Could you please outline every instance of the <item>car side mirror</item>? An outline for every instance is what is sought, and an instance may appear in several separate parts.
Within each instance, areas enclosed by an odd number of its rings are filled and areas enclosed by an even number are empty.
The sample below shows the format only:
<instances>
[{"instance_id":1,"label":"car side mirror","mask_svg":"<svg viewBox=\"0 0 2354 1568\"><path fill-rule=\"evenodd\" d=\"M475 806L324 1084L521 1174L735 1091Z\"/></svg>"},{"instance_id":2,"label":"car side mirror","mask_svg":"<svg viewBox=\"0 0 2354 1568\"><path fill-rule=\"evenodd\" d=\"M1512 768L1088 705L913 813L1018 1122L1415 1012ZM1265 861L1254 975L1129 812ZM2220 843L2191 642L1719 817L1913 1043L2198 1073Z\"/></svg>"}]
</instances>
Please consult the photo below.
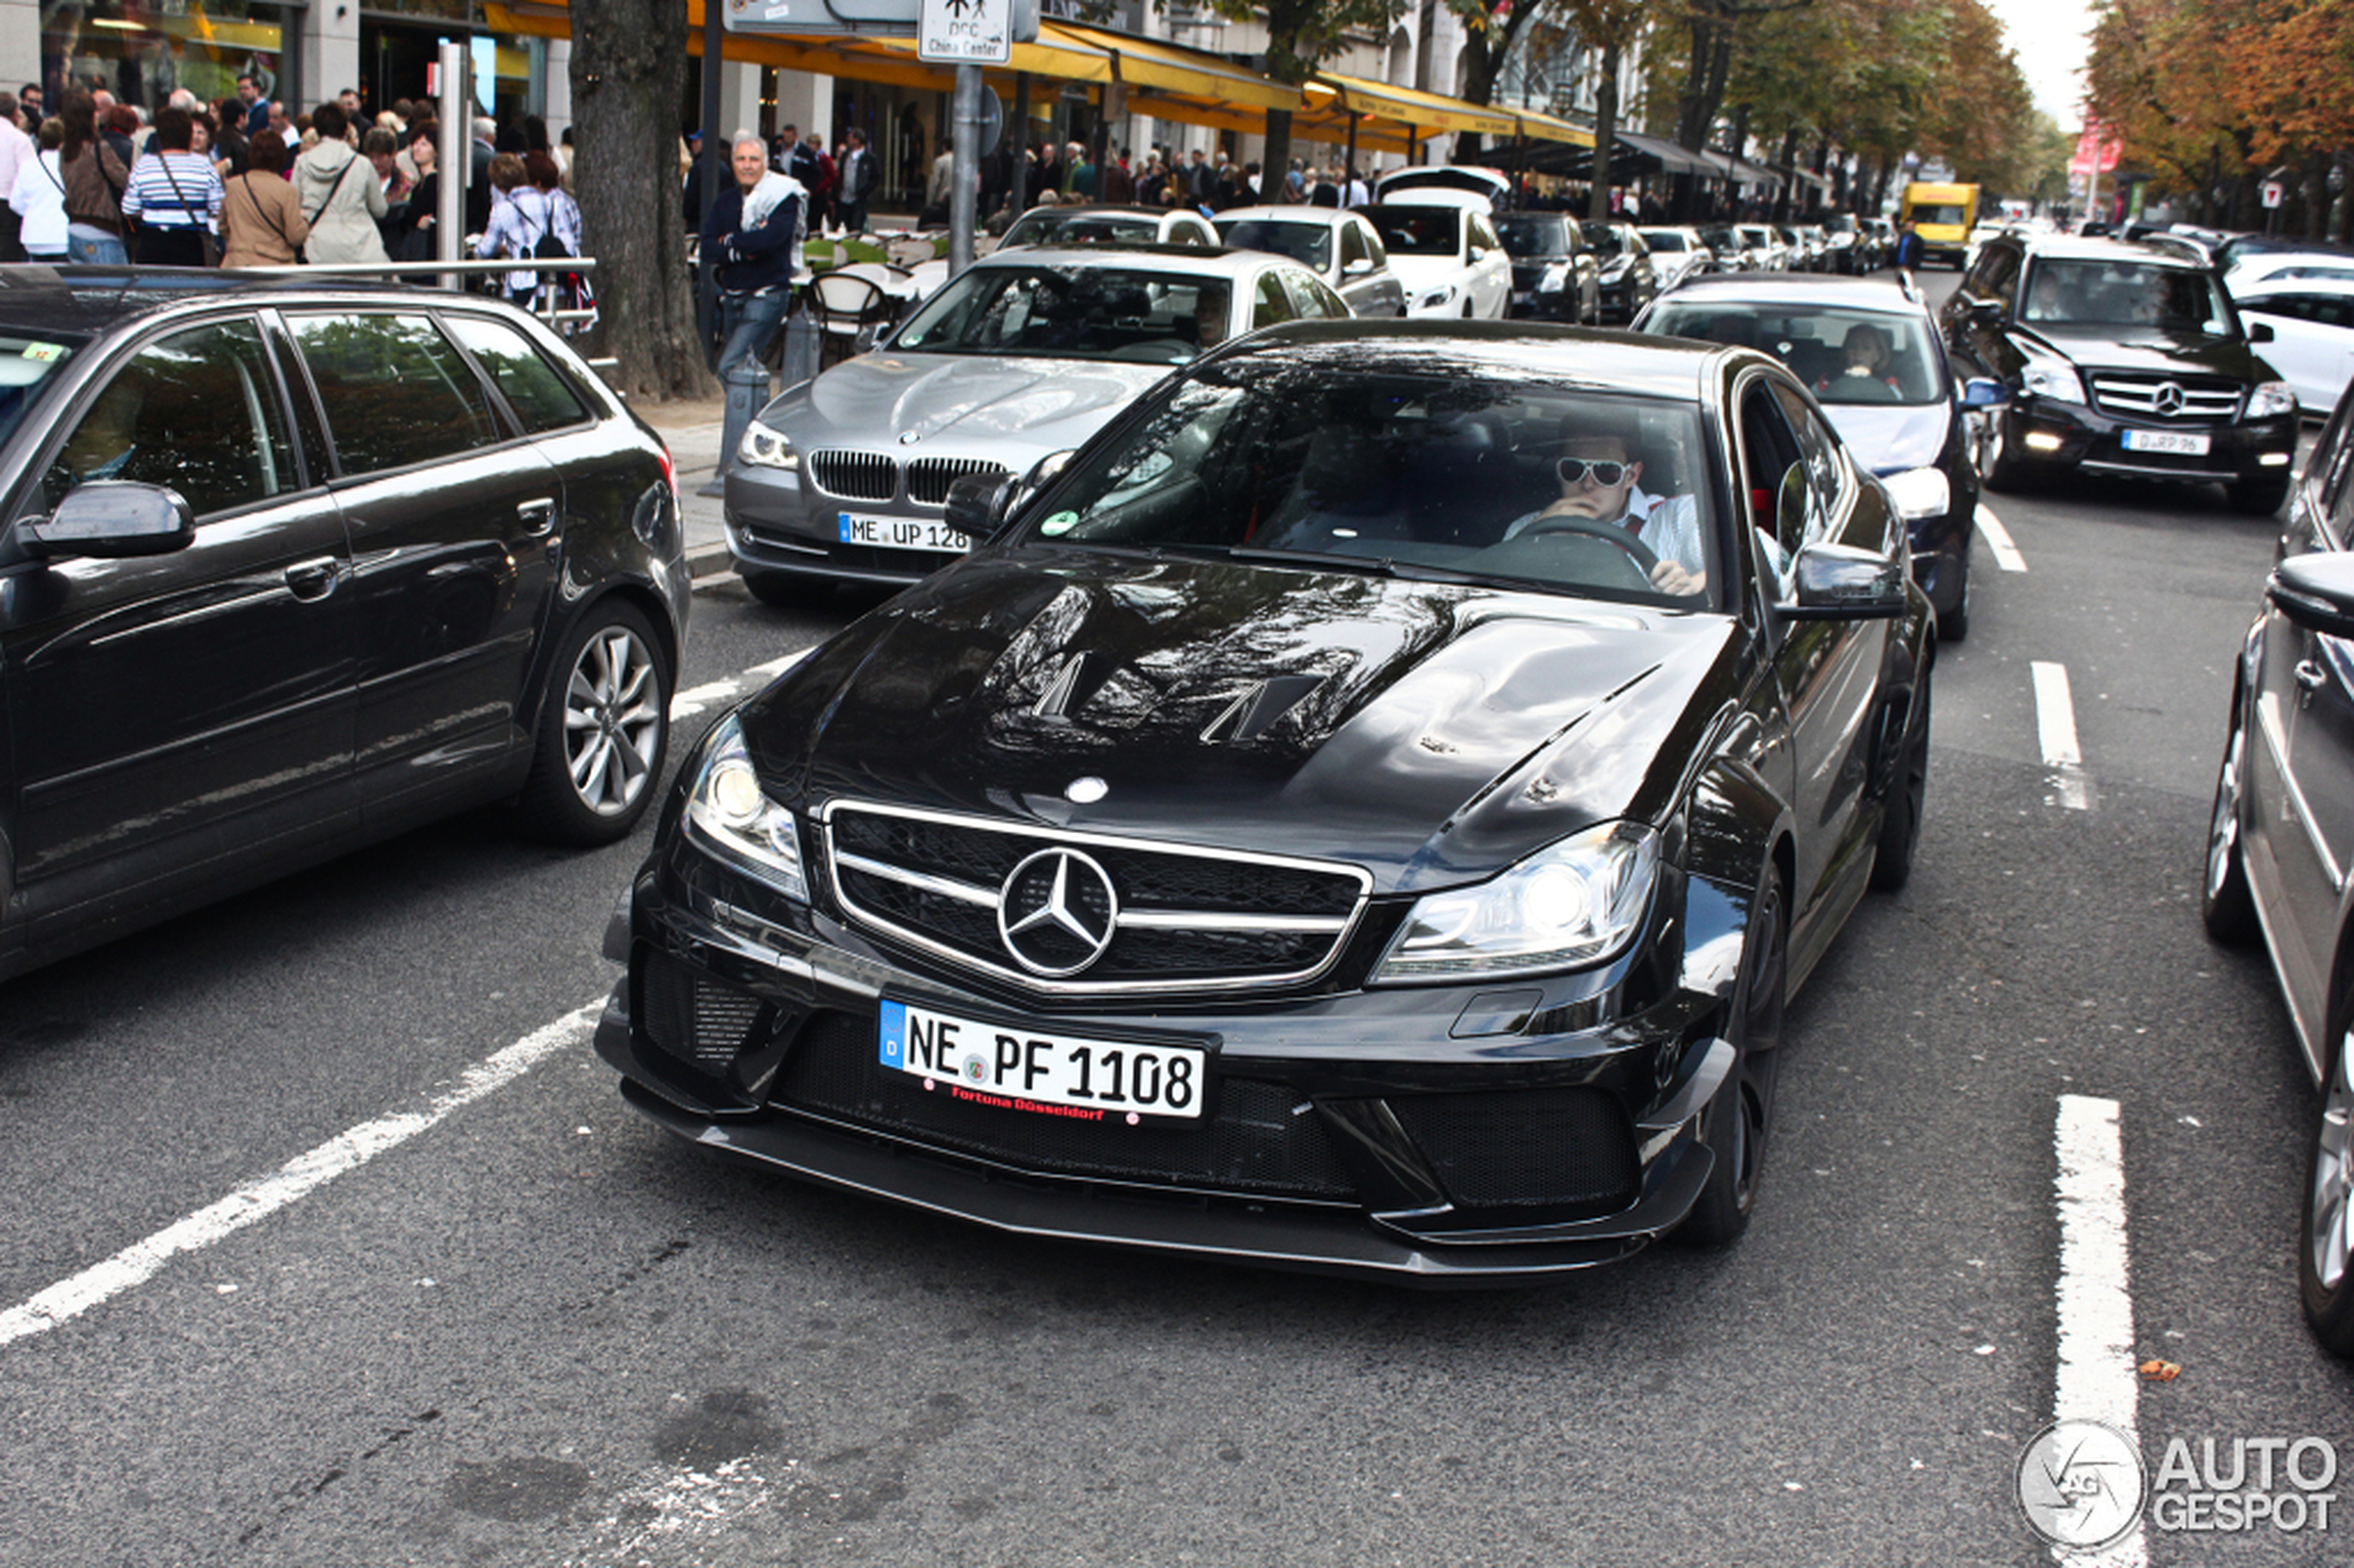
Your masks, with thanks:
<instances>
[{"instance_id":1,"label":"car side mirror","mask_svg":"<svg viewBox=\"0 0 2354 1568\"><path fill-rule=\"evenodd\" d=\"M2293 623L2305 630L2338 638L2354 638L2354 557L2336 550L2289 557L2275 568L2267 586L2267 599Z\"/></svg>"},{"instance_id":2,"label":"car side mirror","mask_svg":"<svg viewBox=\"0 0 2354 1568\"><path fill-rule=\"evenodd\" d=\"M68 557L124 558L169 553L189 546L195 536L194 515L186 500L175 491L162 487L129 481L92 481L70 491L48 519L20 522L15 533L20 545L36 560Z\"/></svg>"},{"instance_id":3,"label":"car side mirror","mask_svg":"<svg viewBox=\"0 0 2354 1568\"><path fill-rule=\"evenodd\" d=\"M1797 553L1791 573L1793 601L1785 611L1793 620L1839 621L1900 617L1906 611L1905 573L1904 560L1853 547L1822 542L1803 546Z\"/></svg>"},{"instance_id":4,"label":"car side mirror","mask_svg":"<svg viewBox=\"0 0 2354 1568\"><path fill-rule=\"evenodd\" d=\"M2000 381L1982 377L1968 379L1964 385L1962 396L1962 406L1970 409L1995 407L2008 401L2007 390Z\"/></svg>"},{"instance_id":5,"label":"car side mirror","mask_svg":"<svg viewBox=\"0 0 2354 1568\"><path fill-rule=\"evenodd\" d=\"M952 482L947 493L943 521L947 526L978 543L985 542L1002 529L1019 482L1013 474L981 474L963 476Z\"/></svg>"},{"instance_id":6,"label":"car side mirror","mask_svg":"<svg viewBox=\"0 0 2354 1568\"><path fill-rule=\"evenodd\" d=\"M1374 265L1371 259L1361 257L1349 261L1345 265L1342 275L1344 279L1353 279L1370 274L1374 269Z\"/></svg>"},{"instance_id":7,"label":"car side mirror","mask_svg":"<svg viewBox=\"0 0 2354 1568\"><path fill-rule=\"evenodd\" d=\"M2250 324L2248 330L2248 341L2254 344L2261 344L2274 342L2276 335L2274 328L2268 322L2258 322Z\"/></svg>"}]
</instances>

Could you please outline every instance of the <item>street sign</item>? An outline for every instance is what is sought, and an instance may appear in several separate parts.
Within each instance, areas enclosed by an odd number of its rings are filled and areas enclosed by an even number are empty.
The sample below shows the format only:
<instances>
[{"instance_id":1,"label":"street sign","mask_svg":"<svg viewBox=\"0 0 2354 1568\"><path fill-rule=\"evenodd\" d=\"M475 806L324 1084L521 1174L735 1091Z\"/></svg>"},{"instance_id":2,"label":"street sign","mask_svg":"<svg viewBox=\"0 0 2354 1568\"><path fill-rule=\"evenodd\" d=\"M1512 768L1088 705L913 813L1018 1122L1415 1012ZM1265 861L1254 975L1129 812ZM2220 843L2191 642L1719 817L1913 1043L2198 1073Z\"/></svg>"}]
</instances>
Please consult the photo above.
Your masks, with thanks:
<instances>
[{"instance_id":1,"label":"street sign","mask_svg":"<svg viewBox=\"0 0 2354 1568\"><path fill-rule=\"evenodd\" d=\"M727 31L750 34L872 34L912 37L918 32L920 0L726 0L722 20Z\"/></svg>"},{"instance_id":2,"label":"street sign","mask_svg":"<svg viewBox=\"0 0 2354 1568\"><path fill-rule=\"evenodd\" d=\"M2262 183L2260 189L2260 201L2263 208L2269 209L2278 209L2284 205L2285 191L2282 181L2268 180Z\"/></svg>"},{"instance_id":3,"label":"street sign","mask_svg":"<svg viewBox=\"0 0 2354 1568\"><path fill-rule=\"evenodd\" d=\"M1012 41L1008 0L921 0L918 57L925 61L1003 65L1010 62Z\"/></svg>"}]
</instances>

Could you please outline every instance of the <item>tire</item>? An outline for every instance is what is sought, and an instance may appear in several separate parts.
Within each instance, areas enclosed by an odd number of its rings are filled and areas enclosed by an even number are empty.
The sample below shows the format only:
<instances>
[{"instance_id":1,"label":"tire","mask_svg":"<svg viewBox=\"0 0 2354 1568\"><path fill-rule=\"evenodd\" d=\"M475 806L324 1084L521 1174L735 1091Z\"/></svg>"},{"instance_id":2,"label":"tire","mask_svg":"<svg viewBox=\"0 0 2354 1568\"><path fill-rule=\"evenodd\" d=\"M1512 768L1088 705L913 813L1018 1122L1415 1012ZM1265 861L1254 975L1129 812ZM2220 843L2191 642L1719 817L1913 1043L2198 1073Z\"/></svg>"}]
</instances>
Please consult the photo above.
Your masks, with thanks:
<instances>
[{"instance_id":1,"label":"tire","mask_svg":"<svg viewBox=\"0 0 2354 1568\"><path fill-rule=\"evenodd\" d=\"M2233 483L2225 487L2229 502L2234 510L2244 514L2258 516L2268 516L2277 513L2289 494L2292 480L2284 474L2279 477Z\"/></svg>"},{"instance_id":2,"label":"tire","mask_svg":"<svg viewBox=\"0 0 2354 1568\"><path fill-rule=\"evenodd\" d=\"M753 598L766 606L782 609L799 608L806 604L816 590L814 585L791 574L772 572L749 572L741 575L744 586Z\"/></svg>"},{"instance_id":3,"label":"tire","mask_svg":"<svg viewBox=\"0 0 2354 1568\"><path fill-rule=\"evenodd\" d=\"M2003 493L2019 493L2029 487L2031 471L2025 462L2013 457L2008 447L2006 414L1998 411L1987 420L1986 433L1981 448L1981 474L1986 487Z\"/></svg>"},{"instance_id":4,"label":"tire","mask_svg":"<svg viewBox=\"0 0 2354 1568\"><path fill-rule=\"evenodd\" d=\"M1715 1158L1700 1197L1672 1236L1681 1245L1721 1247L1738 1239L1749 1226L1768 1145L1786 990L1787 937L1779 878L1769 866L1750 921L1728 1026L1737 1053L1734 1068L1702 1118L1702 1137Z\"/></svg>"},{"instance_id":5,"label":"tire","mask_svg":"<svg viewBox=\"0 0 2354 1568\"><path fill-rule=\"evenodd\" d=\"M1937 616L1937 635L1940 642L1959 642L1966 639L1969 629L1971 580L1968 556L1966 552L1960 558L1958 569L1961 580L1960 590L1954 607Z\"/></svg>"},{"instance_id":6,"label":"tire","mask_svg":"<svg viewBox=\"0 0 2354 1568\"><path fill-rule=\"evenodd\" d=\"M1930 727L1933 718L1931 665L1923 665L1906 715L1906 733L1895 772L1888 789L1869 886L1876 891L1893 893L1907 882L1915 860L1925 807L1926 778L1929 763Z\"/></svg>"},{"instance_id":7,"label":"tire","mask_svg":"<svg viewBox=\"0 0 2354 1568\"><path fill-rule=\"evenodd\" d=\"M2242 700L2235 690L2232 722L2219 774L2211 814L2201 895L2201 916L2208 933L2214 941L2236 946L2252 942L2259 929L2242 853L2241 829L2245 813L2242 793L2245 778L2246 731Z\"/></svg>"},{"instance_id":8,"label":"tire","mask_svg":"<svg viewBox=\"0 0 2354 1568\"><path fill-rule=\"evenodd\" d=\"M2341 1024L2322 1089L2322 1106L2310 1158L2298 1243L2298 1269L2301 1297L2308 1321L2317 1342L2333 1356L2354 1359L2354 1265L2349 1265L2349 1251L2354 1251L2354 1051L2348 1048L2354 1030ZM2337 1009L2342 1016L2349 1010L2349 998L2340 997Z\"/></svg>"},{"instance_id":9,"label":"tire","mask_svg":"<svg viewBox=\"0 0 2354 1568\"><path fill-rule=\"evenodd\" d=\"M564 640L553 661L541 700L532 770L516 804L525 832L546 841L576 845L608 844L627 836L652 802L666 754L671 674L668 651L637 608L612 597L592 605Z\"/></svg>"}]
</instances>

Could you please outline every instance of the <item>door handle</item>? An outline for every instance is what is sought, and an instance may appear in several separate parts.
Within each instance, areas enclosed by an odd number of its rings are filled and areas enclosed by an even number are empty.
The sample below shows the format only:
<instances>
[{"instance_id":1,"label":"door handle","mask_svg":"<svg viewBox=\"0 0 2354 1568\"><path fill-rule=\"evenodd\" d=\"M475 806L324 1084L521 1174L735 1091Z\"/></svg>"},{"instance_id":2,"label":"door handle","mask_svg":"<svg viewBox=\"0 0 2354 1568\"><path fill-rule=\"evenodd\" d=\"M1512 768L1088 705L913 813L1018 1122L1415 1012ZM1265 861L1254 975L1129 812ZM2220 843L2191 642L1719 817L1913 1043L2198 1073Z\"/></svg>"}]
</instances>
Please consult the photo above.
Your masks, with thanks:
<instances>
[{"instance_id":1,"label":"door handle","mask_svg":"<svg viewBox=\"0 0 2354 1568\"><path fill-rule=\"evenodd\" d=\"M304 601L316 601L325 598L335 590L339 575L336 560L331 557L291 564L284 570L284 580L296 598Z\"/></svg>"},{"instance_id":2,"label":"door handle","mask_svg":"<svg viewBox=\"0 0 2354 1568\"><path fill-rule=\"evenodd\" d=\"M2310 693L2320 689L2327 681L2326 672L2315 662L2310 659L2299 662L2295 668L2294 678L2298 687Z\"/></svg>"},{"instance_id":3,"label":"door handle","mask_svg":"<svg viewBox=\"0 0 2354 1568\"><path fill-rule=\"evenodd\" d=\"M525 524L529 533L535 536L544 535L552 531L555 523L556 502L551 497L518 502L516 509L518 519Z\"/></svg>"}]
</instances>

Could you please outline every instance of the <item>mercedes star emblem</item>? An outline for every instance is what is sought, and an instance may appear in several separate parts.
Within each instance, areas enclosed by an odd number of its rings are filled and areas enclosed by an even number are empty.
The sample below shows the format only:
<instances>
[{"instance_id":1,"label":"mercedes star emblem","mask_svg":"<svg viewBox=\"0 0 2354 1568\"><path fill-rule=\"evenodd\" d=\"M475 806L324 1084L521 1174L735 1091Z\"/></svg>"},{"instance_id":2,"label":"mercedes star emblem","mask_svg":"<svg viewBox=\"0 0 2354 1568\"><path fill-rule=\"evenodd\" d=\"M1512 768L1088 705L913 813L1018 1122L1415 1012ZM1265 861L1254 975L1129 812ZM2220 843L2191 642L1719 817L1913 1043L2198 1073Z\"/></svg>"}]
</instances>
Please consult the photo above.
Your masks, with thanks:
<instances>
[{"instance_id":1,"label":"mercedes star emblem","mask_svg":"<svg viewBox=\"0 0 2354 1568\"><path fill-rule=\"evenodd\" d=\"M2183 388L2177 384L2169 381L2159 384L2153 396L2153 407L2158 414L2170 417L2179 415L2183 409L2184 396Z\"/></svg>"},{"instance_id":2,"label":"mercedes star emblem","mask_svg":"<svg viewBox=\"0 0 2354 1568\"><path fill-rule=\"evenodd\" d=\"M1021 861L1006 878L999 894L998 925L1006 950L1026 969L1044 978L1056 979L1074 975L1097 961L1109 946L1118 926L1118 898L1108 873L1094 858L1074 850L1058 847L1039 851Z\"/></svg>"}]
</instances>

